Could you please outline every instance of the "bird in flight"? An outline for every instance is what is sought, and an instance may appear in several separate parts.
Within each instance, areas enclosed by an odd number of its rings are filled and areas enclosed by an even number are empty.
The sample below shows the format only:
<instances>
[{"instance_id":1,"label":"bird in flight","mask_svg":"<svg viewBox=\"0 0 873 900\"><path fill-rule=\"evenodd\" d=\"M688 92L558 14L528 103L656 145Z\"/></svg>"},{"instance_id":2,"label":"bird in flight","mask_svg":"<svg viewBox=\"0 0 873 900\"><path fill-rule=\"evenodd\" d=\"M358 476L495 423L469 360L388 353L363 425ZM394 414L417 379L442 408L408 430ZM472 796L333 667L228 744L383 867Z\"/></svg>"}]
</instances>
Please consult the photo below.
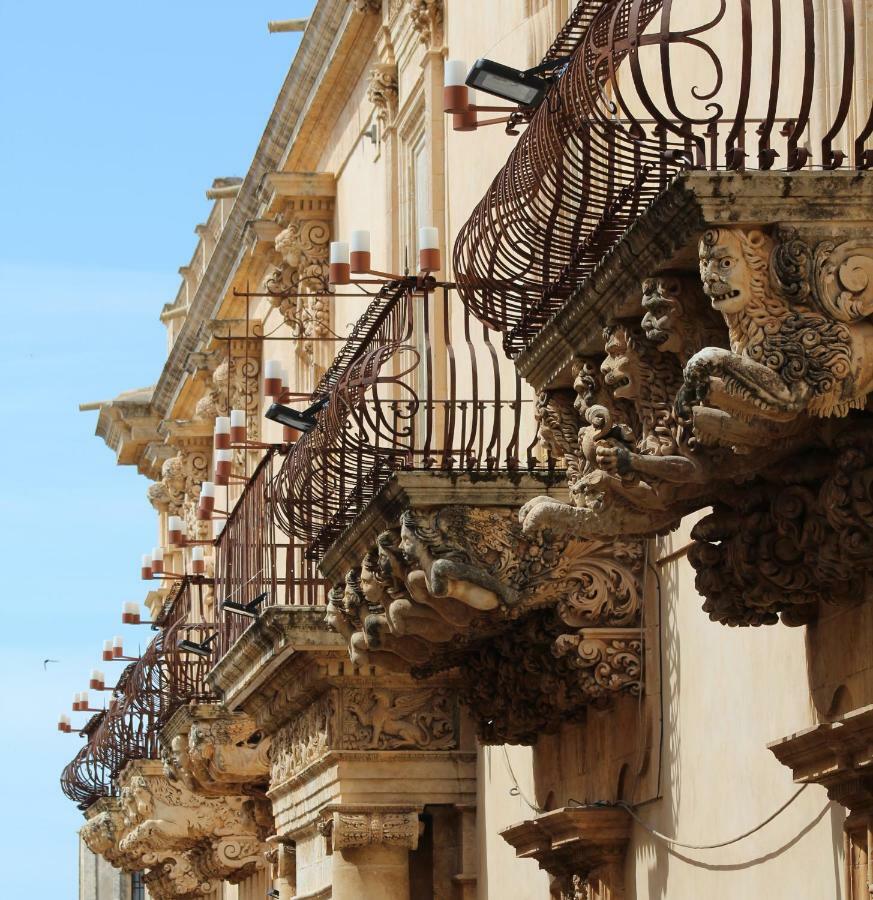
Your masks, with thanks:
<instances>
[{"instance_id":1,"label":"bird in flight","mask_svg":"<svg viewBox=\"0 0 873 900\"><path fill-rule=\"evenodd\" d=\"M47 664L52 663L58 663L59 661L55 659L44 659L43 664L44 670L47 670Z\"/></svg>"}]
</instances>

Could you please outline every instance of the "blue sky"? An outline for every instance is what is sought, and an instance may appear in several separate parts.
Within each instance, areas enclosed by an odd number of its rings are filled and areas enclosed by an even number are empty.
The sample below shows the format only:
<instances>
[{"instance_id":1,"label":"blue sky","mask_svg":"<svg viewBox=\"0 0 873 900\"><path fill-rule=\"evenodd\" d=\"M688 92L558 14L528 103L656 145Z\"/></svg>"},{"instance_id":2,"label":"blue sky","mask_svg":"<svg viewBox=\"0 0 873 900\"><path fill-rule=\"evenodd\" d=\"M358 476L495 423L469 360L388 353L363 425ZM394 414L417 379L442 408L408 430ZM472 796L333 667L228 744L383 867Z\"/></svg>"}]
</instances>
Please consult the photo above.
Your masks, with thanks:
<instances>
[{"instance_id":1,"label":"blue sky","mask_svg":"<svg viewBox=\"0 0 873 900\"><path fill-rule=\"evenodd\" d=\"M0 169L4 183L0 211L0 356L4 437L0 444L4 488L0 494L0 546L6 586L0 635L0 794L0 839L4 900L36 896L77 900L77 830L83 819L58 788L59 772L80 746L81 738L56 732L57 713L68 710L73 692L84 689L105 638L118 633L121 601L145 597L138 575L139 555L154 544L155 516L145 497L147 481L131 469L115 467L113 455L93 434L97 413L78 413L77 403L105 398L155 381L166 342L157 314L179 287L178 266L188 263L195 244L194 226L209 214L204 192L215 176L244 175L300 38L296 34L267 35L266 20L307 15L313 0L232 3L225 0L154 0L149 4L47 2L38 4L0 0ZM148 638L148 631L126 628L128 646ZM43 672L45 656L61 660Z\"/></svg>"}]
</instances>

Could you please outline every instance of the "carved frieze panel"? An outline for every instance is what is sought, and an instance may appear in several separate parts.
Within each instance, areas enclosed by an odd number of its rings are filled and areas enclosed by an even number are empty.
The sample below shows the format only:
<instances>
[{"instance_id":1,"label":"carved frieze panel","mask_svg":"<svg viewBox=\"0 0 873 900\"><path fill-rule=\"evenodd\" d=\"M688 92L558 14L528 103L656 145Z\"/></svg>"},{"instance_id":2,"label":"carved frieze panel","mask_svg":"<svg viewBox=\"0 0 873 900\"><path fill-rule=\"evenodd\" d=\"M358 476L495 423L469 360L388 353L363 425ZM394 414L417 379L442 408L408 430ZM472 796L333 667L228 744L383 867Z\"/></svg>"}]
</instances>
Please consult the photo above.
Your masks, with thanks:
<instances>
[{"instance_id":1,"label":"carved frieze panel","mask_svg":"<svg viewBox=\"0 0 873 900\"><path fill-rule=\"evenodd\" d=\"M361 688L344 688L342 694L341 747L350 750L389 750L408 749L437 751L458 749L458 720L455 693L443 690L419 688L408 690L396 690L386 687Z\"/></svg>"},{"instance_id":2,"label":"carved frieze panel","mask_svg":"<svg viewBox=\"0 0 873 900\"><path fill-rule=\"evenodd\" d=\"M537 407L545 448L569 470L570 503L546 496L529 501L519 513L526 536L551 533L590 539L608 536L643 536L671 530L686 514L712 505L713 513L697 525L689 558L697 573L697 585L712 619L736 626L810 620L822 600L841 601L862 595L873 560L868 488L871 420L866 408L873 383L873 324L873 241L855 235L817 240L790 227L727 227L705 231L699 246L699 273L663 272L642 281L638 317L618 319L604 329L602 354L577 361L575 399L566 388L541 395Z\"/></svg>"},{"instance_id":3,"label":"carved frieze panel","mask_svg":"<svg viewBox=\"0 0 873 900\"><path fill-rule=\"evenodd\" d=\"M271 763L271 787L277 786L300 772L312 763L325 756L335 744L335 701L333 691L324 694L275 733L272 738Z\"/></svg>"}]
</instances>

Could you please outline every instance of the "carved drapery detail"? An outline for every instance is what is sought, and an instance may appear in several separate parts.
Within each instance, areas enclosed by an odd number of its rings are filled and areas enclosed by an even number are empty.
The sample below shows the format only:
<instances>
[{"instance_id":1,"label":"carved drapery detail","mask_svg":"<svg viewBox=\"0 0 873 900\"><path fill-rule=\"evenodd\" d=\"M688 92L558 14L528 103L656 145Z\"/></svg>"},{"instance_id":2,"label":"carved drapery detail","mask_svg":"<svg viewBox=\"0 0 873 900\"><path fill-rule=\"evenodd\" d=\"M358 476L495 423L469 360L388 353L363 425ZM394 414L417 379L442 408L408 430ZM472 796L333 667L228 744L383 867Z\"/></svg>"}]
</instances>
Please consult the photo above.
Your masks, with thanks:
<instances>
[{"instance_id":1,"label":"carved drapery detail","mask_svg":"<svg viewBox=\"0 0 873 900\"><path fill-rule=\"evenodd\" d=\"M480 508L460 506L405 510L398 530L385 531L358 567L330 591L326 622L346 637L352 662L426 677L456 667L462 675L462 701L471 709L483 741L531 743L540 732L557 730L562 721L580 718L589 703L606 704L613 695L640 692L642 640L640 630L643 554L640 541L579 541L546 533L531 539L525 536L510 508ZM448 714L434 717L441 704L420 692L406 696L372 691L344 707L342 729L377 747L451 747L454 735Z\"/></svg>"},{"instance_id":2,"label":"carved drapery detail","mask_svg":"<svg viewBox=\"0 0 873 900\"><path fill-rule=\"evenodd\" d=\"M380 844L388 846L413 850L417 848L420 830L418 812L414 810L361 810L345 808L329 810L327 816L322 820L321 831L330 838L332 849L336 851Z\"/></svg>"},{"instance_id":3,"label":"carved drapery detail","mask_svg":"<svg viewBox=\"0 0 873 900\"><path fill-rule=\"evenodd\" d=\"M575 402L567 390L542 395L537 406L545 447L569 469L570 504L545 496L525 504L519 517L527 536L550 532L586 538L614 535L651 535L674 528L687 513L713 505L713 513L697 525L689 558L697 571L697 585L712 619L736 626L808 621L821 600L846 600L860 593L873 562L869 498L870 423L863 410L873 387L873 242L855 237L812 243L790 228L727 227L707 231L699 243L700 279L681 273L663 273L644 280L641 289L642 318L618 320L605 329L603 356L578 361ZM574 416L579 435L574 447Z\"/></svg>"},{"instance_id":4,"label":"carved drapery detail","mask_svg":"<svg viewBox=\"0 0 873 900\"><path fill-rule=\"evenodd\" d=\"M444 13L443 0L408 0L408 13L412 26L418 34L421 41L429 48L438 48L442 46L443 40L443 19Z\"/></svg>"},{"instance_id":5,"label":"carved drapery detail","mask_svg":"<svg viewBox=\"0 0 873 900\"><path fill-rule=\"evenodd\" d=\"M379 63L370 69L367 96L374 107L377 120L380 125L380 133L393 122L397 111L398 97L398 74L396 64Z\"/></svg>"}]
</instances>

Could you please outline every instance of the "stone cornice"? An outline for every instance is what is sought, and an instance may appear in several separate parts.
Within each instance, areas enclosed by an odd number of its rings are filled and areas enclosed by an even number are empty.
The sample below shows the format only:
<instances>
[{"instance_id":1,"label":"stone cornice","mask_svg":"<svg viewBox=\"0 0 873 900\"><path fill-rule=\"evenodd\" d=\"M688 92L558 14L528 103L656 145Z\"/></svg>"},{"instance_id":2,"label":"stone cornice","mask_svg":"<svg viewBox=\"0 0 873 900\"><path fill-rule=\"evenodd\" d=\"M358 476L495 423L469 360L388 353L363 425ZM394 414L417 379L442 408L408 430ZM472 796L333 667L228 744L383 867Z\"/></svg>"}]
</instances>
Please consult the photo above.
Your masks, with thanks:
<instances>
[{"instance_id":1,"label":"stone cornice","mask_svg":"<svg viewBox=\"0 0 873 900\"><path fill-rule=\"evenodd\" d=\"M873 705L855 710L831 723L823 723L773 742L767 746L780 762L792 770L795 782L820 784L826 788L831 799L842 804L853 812L873 812Z\"/></svg>"},{"instance_id":2,"label":"stone cornice","mask_svg":"<svg viewBox=\"0 0 873 900\"><path fill-rule=\"evenodd\" d=\"M283 667L287 669L294 654L306 652L326 654L340 662L347 656L342 636L328 630L324 624L324 609L320 607L295 607L277 606L267 608L259 618L240 638L209 674L207 679L214 689L221 691L228 708L235 709L242 705L252 694L262 689Z\"/></svg>"},{"instance_id":3,"label":"stone cornice","mask_svg":"<svg viewBox=\"0 0 873 900\"><path fill-rule=\"evenodd\" d=\"M853 172L785 173L713 173L695 172L678 177L634 224L617 245L602 260L597 270L583 283L516 361L519 372L538 391L555 384L570 384L569 372L573 359L598 347L602 331L609 319L627 303L627 298L639 294L641 281L657 272L685 263L696 268L696 243L707 226L773 222L799 225L801 221L814 222L819 229L827 222L837 222L842 227L868 219L873 201L873 179L864 173Z\"/></svg>"}]
</instances>

